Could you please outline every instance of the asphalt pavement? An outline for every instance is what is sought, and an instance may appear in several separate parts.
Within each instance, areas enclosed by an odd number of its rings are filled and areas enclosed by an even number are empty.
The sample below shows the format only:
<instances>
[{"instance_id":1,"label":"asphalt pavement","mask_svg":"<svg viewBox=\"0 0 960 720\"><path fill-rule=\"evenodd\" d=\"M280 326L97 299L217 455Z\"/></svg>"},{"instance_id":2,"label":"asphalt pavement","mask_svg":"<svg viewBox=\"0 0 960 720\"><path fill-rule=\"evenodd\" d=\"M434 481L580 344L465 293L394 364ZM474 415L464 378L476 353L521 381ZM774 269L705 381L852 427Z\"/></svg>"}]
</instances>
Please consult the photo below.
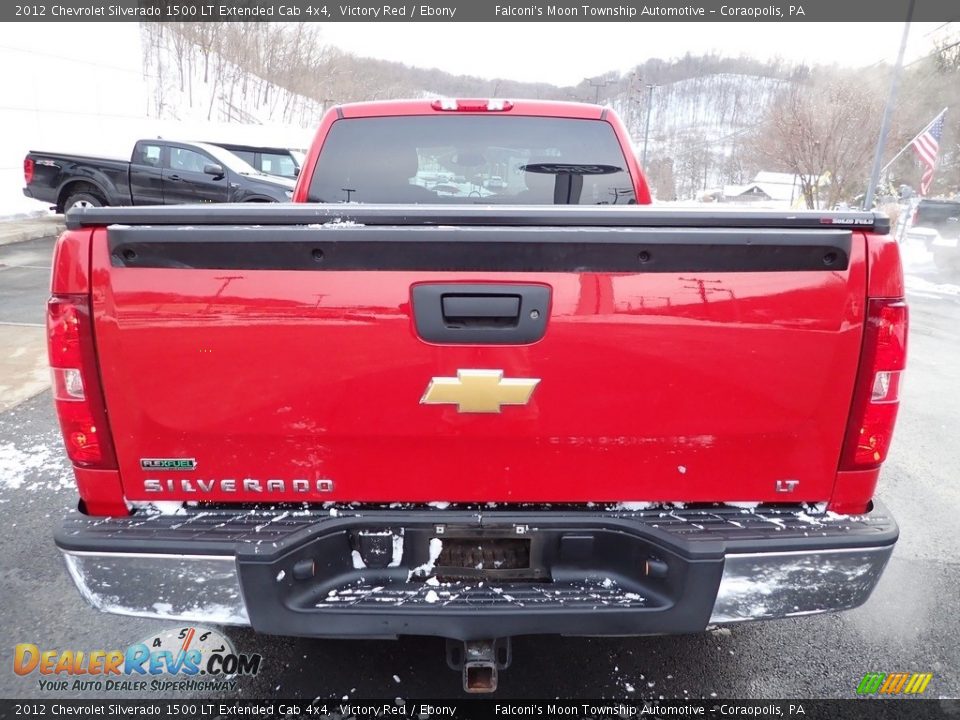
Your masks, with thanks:
<instances>
[{"instance_id":1,"label":"asphalt pavement","mask_svg":"<svg viewBox=\"0 0 960 720\"><path fill-rule=\"evenodd\" d=\"M960 291L920 261L908 279L911 311L910 362L894 447L883 471L879 495L901 524L901 538L876 592L863 607L844 613L741 625L684 636L594 639L528 636L514 640L514 666L501 674L498 698L850 698L865 672L933 672L926 697L960 699L960 477L960 449L956 424L960 414ZM49 393L44 391L0 415L0 697L61 697L40 690L36 674L21 678L11 671L14 644L33 643L44 649L117 649L176 624L101 614L88 607L78 595L51 540L55 526L76 501L70 468L64 458ZM396 641L330 641L262 636L247 629L226 629L239 651L263 655L261 674L240 681L235 697L334 698L430 698L462 696L459 676L445 666L443 640L407 637ZM0 323L42 323L47 274L0 268ZM49 258L50 240L6 247Z\"/></svg>"},{"instance_id":2,"label":"asphalt pavement","mask_svg":"<svg viewBox=\"0 0 960 720\"><path fill-rule=\"evenodd\" d=\"M48 294L53 238L48 237L10 244L3 243L5 238L24 238L41 228L58 227L45 220L32 223L0 223L0 413L49 386L49 371L47 363L44 321L45 305ZM13 229L3 230L8 225L14 225Z\"/></svg>"}]
</instances>

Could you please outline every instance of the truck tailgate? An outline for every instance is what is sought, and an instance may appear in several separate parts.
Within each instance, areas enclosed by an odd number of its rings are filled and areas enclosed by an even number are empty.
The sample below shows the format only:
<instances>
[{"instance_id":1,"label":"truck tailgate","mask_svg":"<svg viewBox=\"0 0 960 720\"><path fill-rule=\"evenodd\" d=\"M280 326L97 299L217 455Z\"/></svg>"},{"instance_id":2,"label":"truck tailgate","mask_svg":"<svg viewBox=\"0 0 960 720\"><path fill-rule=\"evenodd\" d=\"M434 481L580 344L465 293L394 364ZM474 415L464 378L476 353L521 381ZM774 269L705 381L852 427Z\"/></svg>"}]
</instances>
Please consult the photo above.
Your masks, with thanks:
<instances>
[{"instance_id":1,"label":"truck tailgate","mask_svg":"<svg viewBox=\"0 0 960 720\"><path fill-rule=\"evenodd\" d=\"M667 227L665 222L616 227L547 227L510 224L465 226L307 224L302 221L262 226L225 224L118 226L94 230L92 259L95 327L104 391L125 493L132 500L441 502L824 501L831 495L854 386L863 326L866 272L863 234L850 228L705 226ZM509 335L509 328L525 326L541 315L532 335ZM441 335L428 339L431 312Z\"/></svg>"}]
</instances>

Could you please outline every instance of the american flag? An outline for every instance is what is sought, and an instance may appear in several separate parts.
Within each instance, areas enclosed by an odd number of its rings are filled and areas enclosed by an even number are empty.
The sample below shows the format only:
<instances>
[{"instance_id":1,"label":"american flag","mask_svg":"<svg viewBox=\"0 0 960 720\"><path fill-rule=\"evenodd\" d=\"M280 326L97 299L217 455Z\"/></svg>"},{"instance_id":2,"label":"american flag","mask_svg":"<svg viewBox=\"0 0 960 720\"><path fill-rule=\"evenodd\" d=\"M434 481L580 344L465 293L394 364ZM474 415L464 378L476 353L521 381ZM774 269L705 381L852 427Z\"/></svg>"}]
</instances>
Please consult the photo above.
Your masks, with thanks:
<instances>
[{"instance_id":1,"label":"american flag","mask_svg":"<svg viewBox=\"0 0 960 720\"><path fill-rule=\"evenodd\" d=\"M943 130L946 110L944 110L928 125L926 129L915 138L911 144L924 166L924 171L921 179L920 192L921 196L926 196L931 186L938 161L939 145Z\"/></svg>"}]
</instances>

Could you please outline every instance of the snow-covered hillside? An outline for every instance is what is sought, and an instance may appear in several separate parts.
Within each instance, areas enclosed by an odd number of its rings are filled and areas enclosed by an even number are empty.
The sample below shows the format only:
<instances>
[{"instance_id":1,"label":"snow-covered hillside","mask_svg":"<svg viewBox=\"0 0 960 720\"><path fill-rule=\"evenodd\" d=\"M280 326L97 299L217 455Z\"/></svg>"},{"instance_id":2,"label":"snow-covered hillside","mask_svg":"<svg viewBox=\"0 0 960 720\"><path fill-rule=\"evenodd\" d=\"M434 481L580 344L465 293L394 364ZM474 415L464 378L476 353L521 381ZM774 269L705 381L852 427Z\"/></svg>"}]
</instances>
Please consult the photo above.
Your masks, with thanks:
<instances>
[{"instance_id":1,"label":"snow-covered hillside","mask_svg":"<svg viewBox=\"0 0 960 720\"><path fill-rule=\"evenodd\" d=\"M733 134L754 127L783 81L750 75L719 74L689 79L656 88L651 119L651 136L657 143L669 143L674 138L696 133L710 142L722 141Z\"/></svg>"},{"instance_id":2,"label":"snow-covered hillside","mask_svg":"<svg viewBox=\"0 0 960 720\"><path fill-rule=\"evenodd\" d=\"M647 155L651 162L663 160L672 162L679 198L691 197L696 191L729 183L744 182L753 174L731 166L729 160L736 147L745 143L785 81L777 78L751 74L715 73L685 79L656 86L653 90ZM635 90L629 100L622 94L612 104L625 119L638 150L642 147L649 95L646 87Z\"/></svg>"},{"instance_id":3,"label":"snow-covered hillside","mask_svg":"<svg viewBox=\"0 0 960 720\"><path fill-rule=\"evenodd\" d=\"M240 67L213 52L205 52L187 36L155 23L140 25L144 72L148 80L147 97L147 112L151 117L191 124L210 122L229 125L262 126L278 132L292 128L316 128L324 109L322 103L286 90L254 74L252 67L256 60L250 59L251 67Z\"/></svg>"}]
</instances>

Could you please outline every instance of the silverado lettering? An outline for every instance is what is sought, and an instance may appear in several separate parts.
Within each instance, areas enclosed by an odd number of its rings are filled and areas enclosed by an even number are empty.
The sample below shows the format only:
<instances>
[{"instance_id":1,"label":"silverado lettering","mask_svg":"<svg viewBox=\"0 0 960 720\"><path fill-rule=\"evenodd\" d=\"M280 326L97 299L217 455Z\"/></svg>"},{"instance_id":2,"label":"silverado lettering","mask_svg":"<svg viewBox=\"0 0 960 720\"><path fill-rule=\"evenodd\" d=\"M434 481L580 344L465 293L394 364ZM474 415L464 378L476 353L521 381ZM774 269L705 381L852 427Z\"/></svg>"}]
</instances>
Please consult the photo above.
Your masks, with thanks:
<instances>
[{"instance_id":1,"label":"silverado lettering","mask_svg":"<svg viewBox=\"0 0 960 720\"><path fill-rule=\"evenodd\" d=\"M144 491L152 493L209 493L218 492L235 493L239 487L246 493L286 493L288 488L293 493L332 493L335 485L331 479L319 479L312 482L305 479L296 479L289 481L281 479L271 479L263 481L254 479L225 479L213 480L177 478L178 479L144 479Z\"/></svg>"},{"instance_id":2,"label":"silverado lettering","mask_svg":"<svg viewBox=\"0 0 960 720\"><path fill-rule=\"evenodd\" d=\"M513 635L564 634L611 636L697 632L716 624L850 609L869 598L898 538L897 524L873 494L891 442L906 354L907 313L898 251L885 216L856 212L689 209L654 205L623 125L612 110L584 104L450 98L342 105L325 114L289 204L100 208L70 212L56 251L48 318L55 401L83 503L55 538L85 599L132 614L213 622L226 615L263 633L324 637L438 636L465 643L448 656L470 692L494 690ZM206 580L199 595L188 565Z\"/></svg>"}]
</instances>

